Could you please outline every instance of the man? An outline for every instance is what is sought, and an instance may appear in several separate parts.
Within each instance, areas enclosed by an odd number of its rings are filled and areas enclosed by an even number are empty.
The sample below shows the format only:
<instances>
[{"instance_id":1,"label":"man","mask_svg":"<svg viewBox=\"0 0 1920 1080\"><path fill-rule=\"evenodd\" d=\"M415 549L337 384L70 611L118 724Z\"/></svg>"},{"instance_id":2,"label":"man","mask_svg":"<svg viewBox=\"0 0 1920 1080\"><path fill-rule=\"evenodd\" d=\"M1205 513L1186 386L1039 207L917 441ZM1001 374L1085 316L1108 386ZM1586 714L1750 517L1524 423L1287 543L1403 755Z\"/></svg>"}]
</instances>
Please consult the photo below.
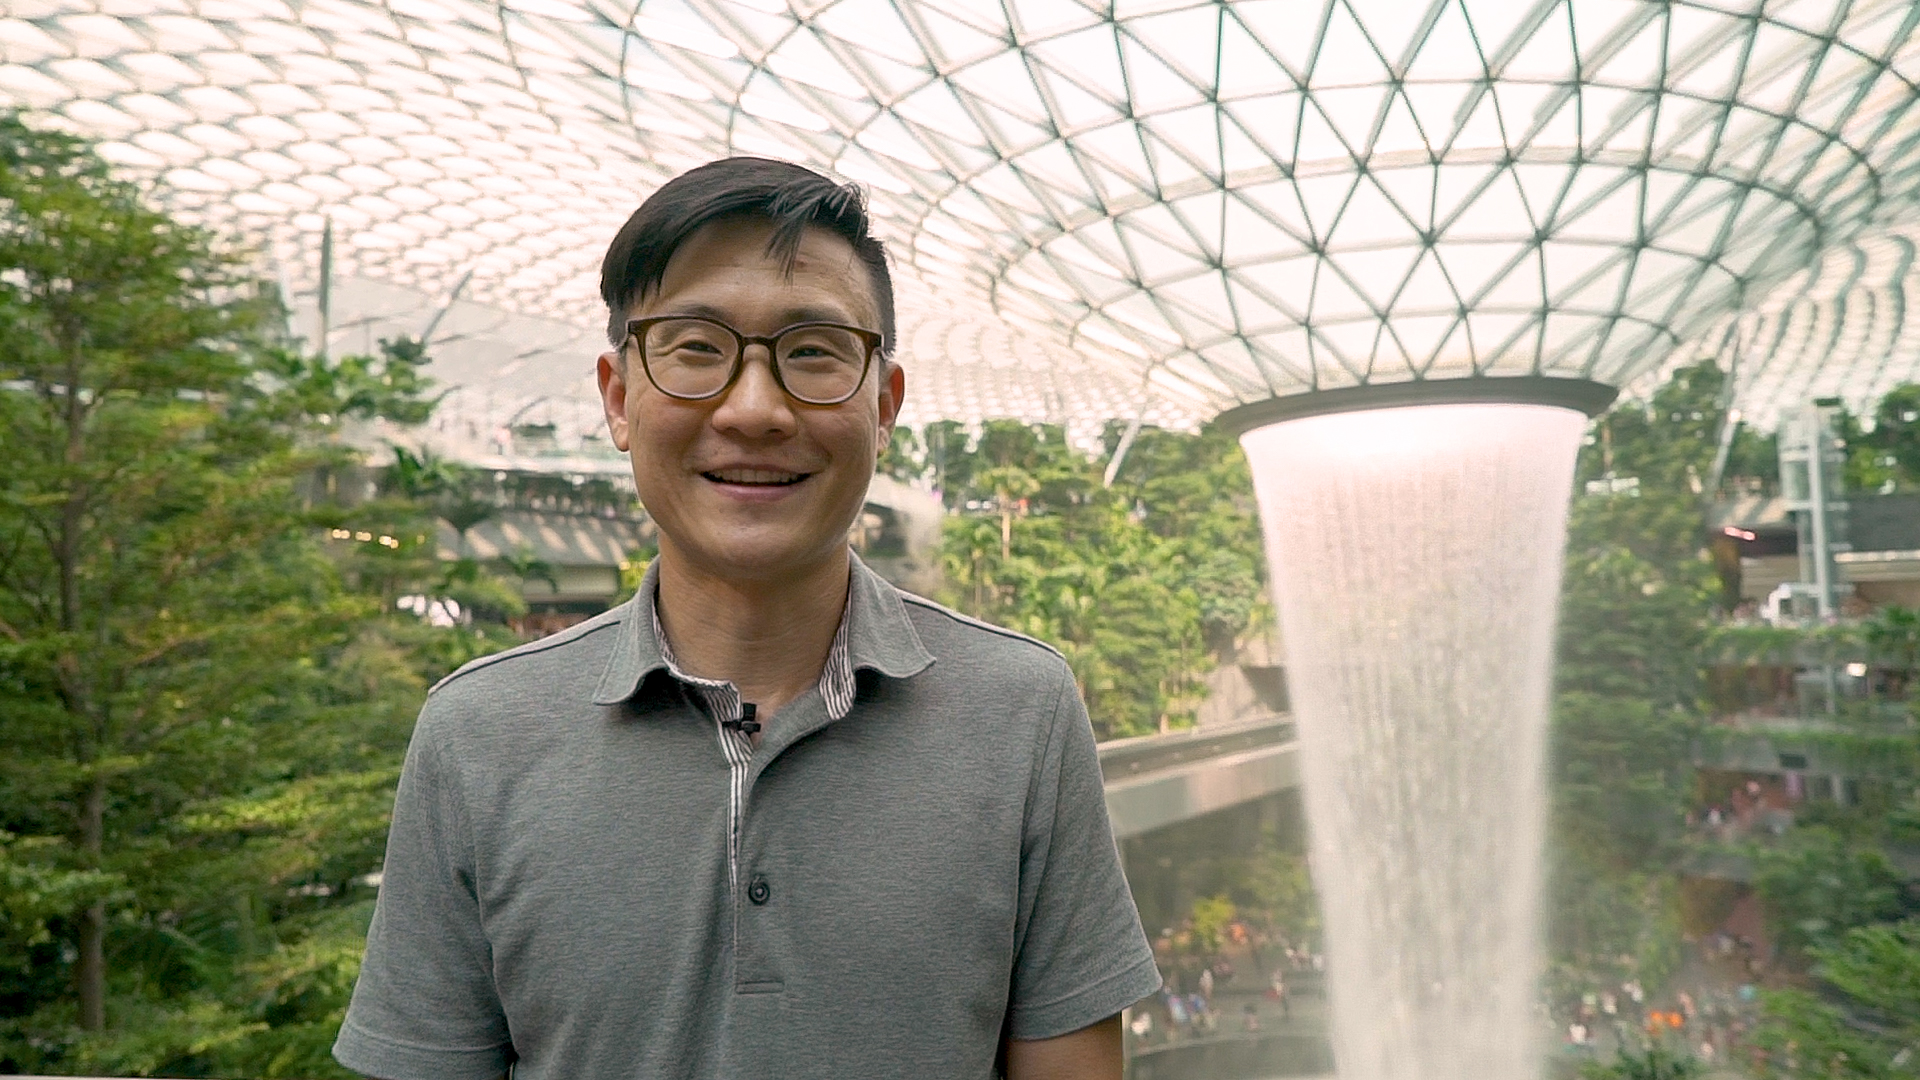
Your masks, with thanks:
<instances>
[{"instance_id":1,"label":"man","mask_svg":"<svg viewBox=\"0 0 1920 1080\"><path fill-rule=\"evenodd\" d=\"M469 665L436 686L419 720L399 787L384 876L363 969L334 1053L350 1069L389 1080L490 1080L512 1066L522 1080L664 1077L979 1078L1001 1071L1014 1080L1120 1077L1120 1012L1160 983L1117 861L1089 725L1066 663L1046 646L895 591L854 557L847 542L906 388L896 363L891 279L859 193L794 165L738 157L700 167L660 188L619 231L602 266L612 348L597 363L611 439L630 455L639 496L658 526L660 551L633 600L572 630Z\"/></svg>"}]
</instances>

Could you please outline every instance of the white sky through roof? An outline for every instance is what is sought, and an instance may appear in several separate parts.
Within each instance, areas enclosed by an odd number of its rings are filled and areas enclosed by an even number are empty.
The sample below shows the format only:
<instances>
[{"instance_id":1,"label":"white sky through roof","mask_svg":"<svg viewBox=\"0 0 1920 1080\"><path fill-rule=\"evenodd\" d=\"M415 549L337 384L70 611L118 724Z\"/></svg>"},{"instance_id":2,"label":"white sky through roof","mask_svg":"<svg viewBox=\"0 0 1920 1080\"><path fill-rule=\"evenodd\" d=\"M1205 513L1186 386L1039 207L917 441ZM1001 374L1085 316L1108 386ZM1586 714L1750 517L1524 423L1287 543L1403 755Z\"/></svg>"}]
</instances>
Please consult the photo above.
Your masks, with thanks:
<instances>
[{"instance_id":1,"label":"white sky through roof","mask_svg":"<svg viewBox=\"0 0 1920 1080\"><path fill-rule=\"evenodd\" d=\"M1677 360L1712 354L1736 365L1748 413L1760 418L1813 392L1865 398L1920 373L1920 335L1908 320L1920 195L1920 7L1903 0L1540 0L1111 0L625 0L9 0L0 19L0 99L100 139L110 160L162 180L171 206L258 242L273 271L311 308L324 220L336 228L336 350L424 326L462 278L472 275L435 338L436 376L456 390L448 415L476 430L538 416L584 433L597 423L586 379L602 321L593 280L604 244L635 204L671 174L729 152L789 157L867 184L901 275L904 359L916 376L907 421L1013 416L1069 422L1085 435L1110 417L1188 426L1232 405L1317 388L1471 375L1561 374L1629 385Z\"/></svg>"}]
</instances>

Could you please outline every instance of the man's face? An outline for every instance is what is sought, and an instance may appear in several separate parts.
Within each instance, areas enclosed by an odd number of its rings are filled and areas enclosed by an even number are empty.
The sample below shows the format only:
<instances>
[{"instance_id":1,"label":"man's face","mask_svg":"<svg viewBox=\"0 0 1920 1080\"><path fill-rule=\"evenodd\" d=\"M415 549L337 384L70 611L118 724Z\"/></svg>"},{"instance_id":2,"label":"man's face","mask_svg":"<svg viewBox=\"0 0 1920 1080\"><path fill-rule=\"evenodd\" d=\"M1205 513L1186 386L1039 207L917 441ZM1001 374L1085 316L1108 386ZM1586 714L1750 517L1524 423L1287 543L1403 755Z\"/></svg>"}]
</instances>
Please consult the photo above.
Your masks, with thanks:
<instances>
[{"instance_id":1,"label":"man's face","mask_svg":"<svg viewBox=\"0 0 1920 1080\"><path fill-rule=\"evenodd\" d=\"M783 579L843 556L849 530L859 514L881 448L885 446L904 391L902 370L876 359L854 398L835 406L796 403L775 382L764 345L748 345L740 377L723 395L698 402L663 395L645 376L637 345L629 341L623 352L600 356L598 375L611 436L620 450L629 451L639 496L659 527L662 552L712 574L739 580ZM796 322L829 321L878 330L878 316L868 272L845 239L823 228L806 229L790 274L765 253L773 226L757 219L730 219L705 224L675 250L658 289L643 298L627 316L698 315L723 321L747 336L769 336Z\"/></svg>"}]
</instances>

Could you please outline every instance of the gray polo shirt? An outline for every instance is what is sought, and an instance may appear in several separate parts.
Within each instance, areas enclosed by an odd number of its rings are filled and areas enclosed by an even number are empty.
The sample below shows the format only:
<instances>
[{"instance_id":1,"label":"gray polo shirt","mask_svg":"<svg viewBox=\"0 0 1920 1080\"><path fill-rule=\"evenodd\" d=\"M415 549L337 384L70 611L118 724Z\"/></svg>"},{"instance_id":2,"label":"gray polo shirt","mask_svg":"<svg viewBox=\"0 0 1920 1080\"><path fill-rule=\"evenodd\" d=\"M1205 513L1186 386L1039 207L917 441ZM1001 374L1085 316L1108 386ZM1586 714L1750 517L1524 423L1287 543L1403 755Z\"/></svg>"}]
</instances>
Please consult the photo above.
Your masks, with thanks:
<instances>
[{"instance_id":1,"label":"gray polo shirt","mask_svg":"<svg viewBox=\"0 0 1920 1080\"><path fill-rule=\"evenodd\" d=\"M631 602L561 634L469 664L434 689L416 727L399 787L381 890L359 982L334 1052L347 1068L389 1080L487 1080L514 1066L521 1080L678 1077L979 1078L991 1075L1001 1034L1029 1040L1065 1034L1113 1014L1160 985L1110 834L1092 732L1066 663L1045 645L896 591L855 559L843 628L856 681L852 706L836 720L817 687L771 717L737 781L709 699L669 672L655 628L652 574Z\"/></svg>"}]
</instances>

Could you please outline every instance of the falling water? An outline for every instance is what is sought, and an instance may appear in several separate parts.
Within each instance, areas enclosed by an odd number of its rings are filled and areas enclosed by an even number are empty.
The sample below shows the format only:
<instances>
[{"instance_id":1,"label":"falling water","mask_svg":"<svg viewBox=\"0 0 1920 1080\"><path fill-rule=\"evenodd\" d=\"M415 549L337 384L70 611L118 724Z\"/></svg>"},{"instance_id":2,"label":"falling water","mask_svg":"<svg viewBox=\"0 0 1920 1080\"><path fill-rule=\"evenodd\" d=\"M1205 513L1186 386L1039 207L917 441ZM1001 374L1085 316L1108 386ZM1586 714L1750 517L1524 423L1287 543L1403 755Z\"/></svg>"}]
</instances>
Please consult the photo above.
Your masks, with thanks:
<instances>
[{"instance_id":1,"label":"falling water","mask_svg":"<svg viewBox=\"0 0 1920 1080\"><path fill-rule=\"evenodd\" d=\"M1323 909L1335 1059L1343 1080L1538 1080L1543 1062L1533 1012L1544 813L1544 758L1552 640L1574 456L1587 421L1577 411L1544 406L1447 404L1312 416L1244 434L1260 507L1299 729L1313 865Z\"/></svg>"}]
</instances>

